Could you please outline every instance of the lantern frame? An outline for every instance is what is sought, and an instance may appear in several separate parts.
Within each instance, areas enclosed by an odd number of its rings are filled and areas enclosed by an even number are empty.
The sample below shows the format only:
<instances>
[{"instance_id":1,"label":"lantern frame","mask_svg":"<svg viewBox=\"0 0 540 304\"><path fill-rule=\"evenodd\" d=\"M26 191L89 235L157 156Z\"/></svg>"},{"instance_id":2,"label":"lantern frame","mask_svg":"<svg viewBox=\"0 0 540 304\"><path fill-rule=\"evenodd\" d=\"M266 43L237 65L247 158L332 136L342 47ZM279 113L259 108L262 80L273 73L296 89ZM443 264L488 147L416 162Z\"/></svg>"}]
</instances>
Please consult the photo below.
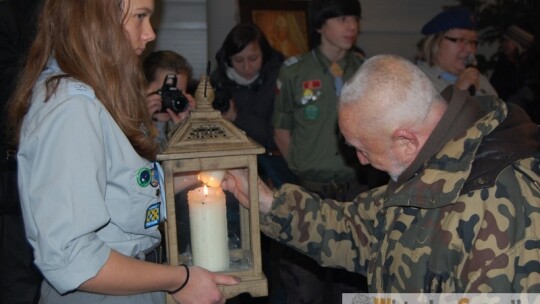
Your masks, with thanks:
<instances>
[{"instance_id":1,"label":"lantern frame","mask_svg":"<svg viewBox=\"0 0 540 304\"><path fill-rule=\"evenodd\" d=\"M250 210L239 205L240 217L240 240L241 248L233 252L229 249L229 256L251 254L249 267L242 269L230 269L221 273L238 277L242 280L238 285L230 286L218 285L220 289L226 298L231 298L242 293L248 293L255 297L266 296L268 292L267 280L262 270L260 233L259 224L259 206L257 155L264 153L265 149L248 137L243 132L227 120L223 119L220 112L213 109L211 103L214 97L214 92L208 81L207 75L203 75L195 94L196 108L188 117L175 128L164 150L157 156L157 160L161 162L164 173L166 205L165 233L167 258L170 265L179 265L181 261L179 250L178 234L176 222L175 185L174 180L179 174L205 171L226 170L242 168L247 168L248 180L248 195L250 203ZM171 296L167 294L167 303L175 303Z\"/></svg>"}]
</instances>

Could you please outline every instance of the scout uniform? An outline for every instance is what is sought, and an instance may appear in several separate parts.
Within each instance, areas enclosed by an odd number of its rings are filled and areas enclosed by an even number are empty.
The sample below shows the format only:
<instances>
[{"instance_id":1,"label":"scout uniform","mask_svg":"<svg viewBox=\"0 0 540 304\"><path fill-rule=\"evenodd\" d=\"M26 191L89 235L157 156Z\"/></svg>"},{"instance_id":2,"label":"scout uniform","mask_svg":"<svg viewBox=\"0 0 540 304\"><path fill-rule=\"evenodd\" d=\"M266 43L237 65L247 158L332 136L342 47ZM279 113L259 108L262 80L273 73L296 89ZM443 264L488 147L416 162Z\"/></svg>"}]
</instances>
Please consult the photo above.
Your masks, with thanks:
<instances>
[{"instance_id":1,"label":"scout uniform","mask_svg":"<svg viewBox=\"0 0 540 304\"><path fill-rule=\"evenodd\" d=\"M352 180L356 180L356 173L353 166L357 164L354 156L349 159L342 152L343 144L340 139L337 121L337 102L341 87L345 81L355 73L362 63L362 59L350 51L346 56L337 63L342 71L342 77L332 76L331 63L317 48L299 57L292 57L286 61L280 73L277 84L277 90L274 108L273 124L275 128L291 130L291 144L286 159L290 168L301 180L301 184L316 192L323 191L324 184L335 183L346 183Z\"/></svg>"},{"instance_id":2,"label":"scout uniform","mask_svg":"<svg viewBox=\"0 0 540 304\"><path fill-rule=\"evenodd\" d=\"M455 84L458 78L458 76L444 71L436 66L429 66L425 61L419 61L417 65L428 77L431 81L435 88L440 92L450 85ZM498 94L489 81L484 75L480 74L479 77L479 88L475 92L475 96L490 95L497 96Z\"/></svg>"},{"instance_id":3,"label":"scout uniform","mask_svg":"<svg viewBox=\"0 0 540 304\"><path fill-rule=\"evenodd\" d=\"M285 156L290 169L298 176L300 185L324 197L339 199L351 198L359 192L361 187L357 180L357 172L354 166L359 166L353 149L344 145L340 138L337 120L337 102L343 83L355 73L364 60L353 52L348 52L343 58L333 65L322 53L319 47L298 57L292 57L285 61L278 77L273 119L274 128L291 130L291 140L288 155ZM365 285L365 278L342 270L334 270L322 268L314 261L289 248L284 250L284 257L281 261L281 276L287 296L287 303L316 303L335 302L337 297L341 298L341 292L360 292L359 287ZM332 295L328 295L328 289L331 289ZM351 153L345 154L346 149Z\"/></svg>"},{"instance_id":4,"label":"scout uniform","mask_svg":"<svg viewBox=\"0 0 540 304\"><path fill-rule=\"evenodd\" d=\"M89 86L68 78L61 80L55 93L45 102L45 81L51 77L63 73L52 59L34 89L34 97L22 127L18 161L19 167L18 180L27 237L35 252L35 263L44 275L41 297L45 303L164 303L163 292L148 293L128 296L111 296L75 291L80 285L96 275L108 259L112 249L125 255L143 259L159 245L161 238L157 228L165 213L160 184L159 167L138 155L122 131Z\"/></svg>"}]
</instances>

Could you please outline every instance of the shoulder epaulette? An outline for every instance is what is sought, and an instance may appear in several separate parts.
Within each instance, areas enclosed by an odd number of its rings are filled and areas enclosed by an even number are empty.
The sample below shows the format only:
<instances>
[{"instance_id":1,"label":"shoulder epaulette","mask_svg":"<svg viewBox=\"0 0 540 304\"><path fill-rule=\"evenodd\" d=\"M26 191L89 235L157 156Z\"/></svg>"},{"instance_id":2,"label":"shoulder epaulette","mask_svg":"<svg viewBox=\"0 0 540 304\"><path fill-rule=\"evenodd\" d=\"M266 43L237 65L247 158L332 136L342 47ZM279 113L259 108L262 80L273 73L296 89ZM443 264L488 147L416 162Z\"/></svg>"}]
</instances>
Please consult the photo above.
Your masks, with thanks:
<instances>
[{"instance_id":1,"label":"shoulder epaulette","mask_svg":"<svg viewBox=\"0 0 540 304\"><path fill-rule=\"evenodd\" d=\"M83 83L77 81L73 81L69 80L67 84L68 92L69 96L80 95L82 95L90 98L93 99L95 98L95 94L93 89L89 86Z\"/></svg>"},{"instance_id":2,"label":"shoulder epaulette","mask_svg":"<svg viewBox=\"0 0 540 304\"><path fill-rule=\"evenodd\" d=\"M291 66L299 62L304 57L301 55L299 56L294 56L290 57L284 61L284 65L288 67L289 66Z\"/></svg>"}]
</instances>

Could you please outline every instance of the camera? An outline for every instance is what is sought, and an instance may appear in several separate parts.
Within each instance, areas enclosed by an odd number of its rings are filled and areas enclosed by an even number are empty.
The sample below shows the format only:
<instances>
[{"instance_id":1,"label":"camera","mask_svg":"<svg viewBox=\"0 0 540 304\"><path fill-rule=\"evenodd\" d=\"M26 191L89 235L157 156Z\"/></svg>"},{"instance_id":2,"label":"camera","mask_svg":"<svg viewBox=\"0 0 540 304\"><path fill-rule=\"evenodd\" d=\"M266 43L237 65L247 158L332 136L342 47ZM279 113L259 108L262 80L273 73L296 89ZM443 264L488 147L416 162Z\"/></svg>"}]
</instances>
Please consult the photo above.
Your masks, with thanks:
<instances>
[{"instance_id":1,"label":"camera","mask_svg":"<svg viewBox=\"0 0 540 304\"><path fill-rule=\"evenodd\" d=\"M176 113L180 113L186 111L189 106L189 101L176 86L177 82L177 78L175 74L167 74L164 80L163 87L156 92L162 97L162 107L160 112L168 112L165 110L170 109Z\"/></svg>"},{"instance_id":2,"label":"camera","mask_svg":"<svg viewBox=\"0 0 540 304\"><path fill-rule=\"evenodd\" d=\"M229 110L230 104L230 99L232 98L232 94L227 89L223 89L217 88L215 92L215 97L213 102L212 103L213 109L218 110L222 113L226 112Z\"/></svg>"}]
</instances>

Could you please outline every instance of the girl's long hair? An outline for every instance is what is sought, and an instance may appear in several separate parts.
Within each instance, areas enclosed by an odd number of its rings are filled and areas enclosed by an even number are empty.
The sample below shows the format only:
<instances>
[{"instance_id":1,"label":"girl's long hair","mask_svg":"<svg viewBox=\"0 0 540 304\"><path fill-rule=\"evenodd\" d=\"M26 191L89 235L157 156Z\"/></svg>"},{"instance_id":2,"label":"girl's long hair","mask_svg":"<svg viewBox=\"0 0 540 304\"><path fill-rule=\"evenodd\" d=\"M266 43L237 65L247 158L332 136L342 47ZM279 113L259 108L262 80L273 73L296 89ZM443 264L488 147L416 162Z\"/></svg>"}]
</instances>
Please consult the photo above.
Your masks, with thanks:
<instances>
[{"instance_id":1,"label":"girl's long hair","mask_svg":"<svg viewBox=\"0 0 540 304\"><path fill-rule=\"evenodd\" d=\"M154 139L156 132L147 110L144 92L145 82L141 71L139 57L135 54L123 25L126 17L122 6L130 5L131 0L45 0L38 20L36 36L30 48L27 60L9 105L9 118L14 142L18 143L23 119L29 108L32 97L32 89L50 58L55 58L64 74L47 79L46 103L55 91L61 79L70 77L89 85L94 91L96 96L106 108L125 134L139 155L150 160L155 160L157 148ZM124 10L129 12L129 6Z\"/></svg>"}]
</instances>

